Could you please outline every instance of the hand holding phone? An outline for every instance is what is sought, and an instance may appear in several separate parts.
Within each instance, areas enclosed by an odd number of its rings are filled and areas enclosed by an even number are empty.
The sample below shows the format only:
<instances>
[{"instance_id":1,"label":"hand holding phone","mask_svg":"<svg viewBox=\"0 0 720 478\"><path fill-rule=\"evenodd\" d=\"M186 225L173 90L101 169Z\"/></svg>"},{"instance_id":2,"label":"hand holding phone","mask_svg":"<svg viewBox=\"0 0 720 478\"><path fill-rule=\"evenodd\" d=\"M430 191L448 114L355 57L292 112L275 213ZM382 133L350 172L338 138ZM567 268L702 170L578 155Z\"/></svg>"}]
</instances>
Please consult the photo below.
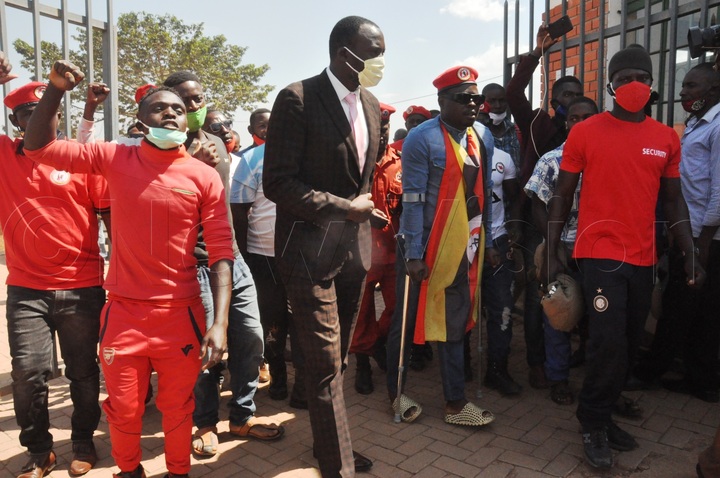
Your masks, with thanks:
<instances>
[{"instance_id":1,"label":"hand holding phone","mask_svg":"<svg viewBox=\"0 0 720 478\"><path fill-rule=\"evenodd\" d=\"M573 30L573 25L569 17L570 16L565 15L556 21L552 23L547 26L547 31L552 39L557 39L563 36L569 32Z\"/></svg>"}]
</instances>

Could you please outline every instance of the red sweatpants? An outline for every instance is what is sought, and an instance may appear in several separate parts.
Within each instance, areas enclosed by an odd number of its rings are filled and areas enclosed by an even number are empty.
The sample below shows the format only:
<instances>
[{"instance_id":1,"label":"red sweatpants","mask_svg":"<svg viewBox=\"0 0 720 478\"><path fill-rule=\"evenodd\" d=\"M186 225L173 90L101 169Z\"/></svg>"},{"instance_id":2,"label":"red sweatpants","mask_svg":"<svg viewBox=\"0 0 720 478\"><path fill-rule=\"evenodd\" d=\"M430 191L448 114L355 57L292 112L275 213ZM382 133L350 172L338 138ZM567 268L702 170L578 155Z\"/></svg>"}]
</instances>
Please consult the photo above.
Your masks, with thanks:
<instances>
[{"instance_id":1,"label":"red sweatpants","mask_svg":"<svg viewBox=\"0 0 720 478\"><path fill-rule=\"evenodd\" d=\"M396 274L394 262L386 264L373 263L367 274L364 292L350 348L349 353L358 353L372 356L377 339L381 337L387 337L391 320L396 304ZM385 304L385 308L382 313L379 320L376 320L375 295L375 287L376 283L380 283L382 296Z\"/></svg>"},{"instance_id":2,"label":"red sweatpants","mask_svg":"<svg viewBox=\"0 0 720 478\"><path fill-rule=\"evenodd\" d=\"M144 405L150 373L154 369L158 375L158 391L156 397L156 406L163 416L162 425L165 438L166 467L170 473L185 474L189 472L192 428L192 413L194 409L193 389L201 366L199 357L202 338L205 332L205 311L199 299L191 304L169 307L116 299L107 301L101 316L100 358L108 395L103 406L109 425L113 459L122 472L132 471L139 465L142 458L140 443Z\"/></svg>"}]
</instances>

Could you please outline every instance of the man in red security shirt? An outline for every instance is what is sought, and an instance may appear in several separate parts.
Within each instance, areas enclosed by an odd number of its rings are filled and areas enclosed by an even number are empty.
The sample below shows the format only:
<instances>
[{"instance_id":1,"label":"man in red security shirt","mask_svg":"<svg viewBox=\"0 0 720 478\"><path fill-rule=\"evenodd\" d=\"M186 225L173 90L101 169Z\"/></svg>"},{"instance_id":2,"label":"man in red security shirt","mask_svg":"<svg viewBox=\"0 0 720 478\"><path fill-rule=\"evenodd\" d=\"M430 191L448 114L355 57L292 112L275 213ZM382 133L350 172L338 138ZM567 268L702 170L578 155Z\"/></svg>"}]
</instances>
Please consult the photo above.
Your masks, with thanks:
<instances>
[{"instance_id":1,"label":"man in red security shirt","mask_svg":"<svg viewBox=\"0 0 720 478\"><path fill-rule=\"evenodd\" d=\"M186 477L190 467L190 438L192 429L193 389L204 355L211 354L207 366L215 365L226 349L226 329L232 282L231 275L233 255L232 239L222 182L214 169L190 157L183 146L187 122L183 101L173 90L160 88L147 93L139 105L138 119L149 128L141 147L129 147L110 143L82 144L55 141L52 134L56 120L54 114L65 91L70 90L85 77L74 65L60 60L53 66L47 91L31 118L26 135L26 154L33 159L75 172L101 174L107 179L113 206L112 235L115 245L105 286L109 293L109 300L102 314L100 337L101 359L108 395L103 407L108 417L113 455L121 471L115 476L125 478L144 478L140 438L148 378L151 368L157 371L159 383L156 405L162 413L168 477ZM213 325L205 332L205 313L202 305L193 250L199 226L202 226L210 264L215 317Z\"/></svg>"},{"instance_id":2,"label":"man in red security shirt","mask_svg":"<svg viewBox=\"0 0 720 478\"><path fill-rule=\"evenodd\" d=\"M580 265L589 317L589 337L587 345L587 373L578 401L577 417L581 424L586 458L592 467L609 468L613 463L612 449L627 451L638 447L636 440L611 420L612 409L622 390L630 364L636 353L650 306L656 258L654 247L655 210L659 194L675 241L684 256L684 267L689 285L698 286L704 279L704 272L696 256L688 216L688 210L681 191L679 167L680 159L680 141L674 130L644 115L644 108L650 98L653 68L649 54L640 46L631 46L614 54L608 65L609 92L614 99L613 111L596 115L573 127L564 148L555 194L549 203L547 259L543 269L547 283L562 269L556 253L561 233L571 207L579 176L583 174L579 210L577 238L573 255ZM613 138L612 154L608 154L608 138Z\"/></svg>"},{"instance_id":3,"label":"man in red security shirt","mask_svg":"<svg viewBox=\"0 0 720 478\"><path fill-rule=\"evenodd\" d=\"M54 349L53 335L57 332L70 386L73 405L72 424L73 459L70 466L71 475L81 475L88 472L98 460L92 440L100 418L99 397L99 369L96 362L100 311L105 302L105 294L102 288L104 263L99 253L97 213L107 206L105 181L100 177L69 173L36 163L22 153L23 138L14 139L3 135L0 139L0 216L8 269L7 312L8 336L12 359L13 397L21 444L29 449L30 459L22 470L21 478L40 478L51 471L56 462L48 414L48 379L51 375ZM10 121L23 135L31 114L45 91L45 83L34 82L9 92L3 103L12 110ZM10 65L0 51L0 82L9 76Z\"/></svg>"},{"instance_id":4,"label":"man in red security shirt","mask_svg":"<svg viewBox=\"0 0 720 478\"><path fill-rule=\"evenodd\" d=\"M406 136L414 128L425 121L431 119L431 113L425 108L421 106L411 105L403 112L403 118L405 121ZM401 152L405 137L390 144L397 152Z\"/></svg>"},{"instance_id":5,"label":"man in red security shirt","mask_svg":"<svg viewBox=\"0 0 720 478\"><path fill-rule=\"evenodd\" d=\"M381 369L386 370L386 355L385 342L396 302L395 285L396 276L395 269L395 235L399 229L400 206L402 191L400 155L392 146L388 145L390 115L396 111L394 107L380 102L381 122L381 132L379 153L376 163L371 191L375 207L370 220L372 228L372 262L367 274L365 287L356 325L349 352L356 355L357 370L355 381L355 388L358 393L366 395L371 393L374 389L369 358L373 354ZM378 321L375 317L375 286L379 282L385 307Z\"/></svg>"}]
</instances>

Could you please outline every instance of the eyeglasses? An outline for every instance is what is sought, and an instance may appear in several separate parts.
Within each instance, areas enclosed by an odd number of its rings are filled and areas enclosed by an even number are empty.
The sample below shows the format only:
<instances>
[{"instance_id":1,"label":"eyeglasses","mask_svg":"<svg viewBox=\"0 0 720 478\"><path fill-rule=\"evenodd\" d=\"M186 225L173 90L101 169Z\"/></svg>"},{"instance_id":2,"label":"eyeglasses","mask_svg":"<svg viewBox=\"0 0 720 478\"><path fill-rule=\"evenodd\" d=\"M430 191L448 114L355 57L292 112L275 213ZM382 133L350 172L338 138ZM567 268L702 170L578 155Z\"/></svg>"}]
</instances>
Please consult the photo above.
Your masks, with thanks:
<instances>
[{"instance_id":1,"label":"eyeglasses","mask_svg":"<svg viewBox=\"0 0 720 478\"><path fill-rule=\"evenodd\" d=\"M481 94L461 93L455 93L447 96L455 102L464 105L468 105L472 101L476 105L482 105L485 101L485 96Z\"/></svg>"},{"instance_id":2,"label":"eyeglasses","mask_svg":"<svg viewBox=\"0 0 720 478\"><path fill-rule=\"evenodd\" d=\"M233 122L229 120L225 120L227 121L211 123L208 128L214 133L221 133L224 127L227 130L232 130L233 124Z\"/></svg>"}]
</instances>

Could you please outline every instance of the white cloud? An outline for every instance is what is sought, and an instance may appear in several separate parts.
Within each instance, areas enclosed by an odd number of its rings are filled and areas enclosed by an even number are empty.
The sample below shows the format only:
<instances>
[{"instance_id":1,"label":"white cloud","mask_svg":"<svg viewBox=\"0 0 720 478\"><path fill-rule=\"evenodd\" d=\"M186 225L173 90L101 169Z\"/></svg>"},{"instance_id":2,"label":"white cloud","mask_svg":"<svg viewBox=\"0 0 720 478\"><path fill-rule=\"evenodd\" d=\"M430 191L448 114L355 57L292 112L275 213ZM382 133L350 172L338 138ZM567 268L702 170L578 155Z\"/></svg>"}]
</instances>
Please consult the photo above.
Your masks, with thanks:
<instances>
[{"instance_id":1,"label":"white cloud","mask_svg":"<svg viewBox=\"0 0 720 478\"><path fill-rule=\"evenodd\" d=\"M503 2L500 0L452 0L445 6L440 9L440 13L448 13L458 17L475 19L487 22L501 20L503 19L504 11Z\"/></svg>"}]
</instances>

